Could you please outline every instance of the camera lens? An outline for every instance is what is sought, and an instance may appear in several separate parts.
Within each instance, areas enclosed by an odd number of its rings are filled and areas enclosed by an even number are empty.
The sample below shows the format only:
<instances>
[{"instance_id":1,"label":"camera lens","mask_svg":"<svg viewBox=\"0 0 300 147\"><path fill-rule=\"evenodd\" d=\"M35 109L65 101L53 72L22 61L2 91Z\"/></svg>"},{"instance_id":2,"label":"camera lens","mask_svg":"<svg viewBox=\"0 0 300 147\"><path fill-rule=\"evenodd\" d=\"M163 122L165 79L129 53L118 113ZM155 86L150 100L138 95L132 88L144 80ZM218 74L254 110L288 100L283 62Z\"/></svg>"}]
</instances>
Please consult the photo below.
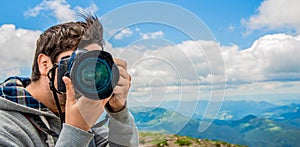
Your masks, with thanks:
<instances>
[{"instance_id":1,"label":"camera lens","mask_svg":"<svg viewBox=\"0 0 300 147\"><path fill-rule=\"evenodd\" d=\"M106 62L103 59L99 58L86 58L81 61L81 63L79 63L78 68L74 71L76 75L76 80L78 84L84 92L85 93L95 94L99 93L103 93L103 92L107 87L111 81L111 73L109 67Z\"/></svg>"},{"instance_id":2,"label":"camera lens","mask_svg":"<svg viewBox=\"0 0 300 147\"><path fill-rule=\"evenodd\" d=\"M95 74L94 79L95 77L95 82L97 89L98 93L106 88L111 81L110 82L111 76L110 77L111 73L111 72L106 62L103 62L103 60L99 60L98 58L98 62L96 64Z\"/></svg>"},{"instance_id":3,"label":"camera lens","mask_svg":"<svg viewBox=\"0 0 300 147\"><path fill-rule=\"evenodd\" d=\"M99 51L95 52L91 51L86 53L85 53L77 58L75 62L73 64L71 71L71 79L73 83L74 87L80 94L92 99L102 99L107 97L111 95L113 88L114 87L116 83L111 83L116 81L113 78L114 70L113 72L112 67L113 61L108 60L107 58L101 55Z\"/></svg>"}]
</instances>

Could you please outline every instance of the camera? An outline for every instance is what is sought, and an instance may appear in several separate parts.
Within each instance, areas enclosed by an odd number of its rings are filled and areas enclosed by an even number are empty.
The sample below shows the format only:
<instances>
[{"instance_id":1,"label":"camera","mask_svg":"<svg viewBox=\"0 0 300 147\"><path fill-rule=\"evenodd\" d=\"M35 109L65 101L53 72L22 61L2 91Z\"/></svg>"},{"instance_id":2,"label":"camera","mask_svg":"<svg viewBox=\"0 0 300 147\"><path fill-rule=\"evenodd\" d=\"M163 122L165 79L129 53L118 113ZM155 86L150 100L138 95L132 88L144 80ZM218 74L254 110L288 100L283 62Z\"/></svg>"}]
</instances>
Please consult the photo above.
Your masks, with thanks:
<instances>
[{"instance_id":1,"label":"camera","mask_svg":"<svg viewBox=\"0 0 300 147\"><path fill-rule=\"evenodd\" d=\"M59 92L66 92L66 88L64 83L62 79L63 76L69 76L73 84L74 88L77 93L86 97L90 99L98 100L100 99L104 99L108 97L112 94L114 88L117 84L119 80L119 71L117 66L116 66L110 53L106 52L102 50L95 50L89 51L85 49L77 49L69 56L63 57L60 61L58 65L58 76L57 83Z\"/></svg>"}]
</instances>

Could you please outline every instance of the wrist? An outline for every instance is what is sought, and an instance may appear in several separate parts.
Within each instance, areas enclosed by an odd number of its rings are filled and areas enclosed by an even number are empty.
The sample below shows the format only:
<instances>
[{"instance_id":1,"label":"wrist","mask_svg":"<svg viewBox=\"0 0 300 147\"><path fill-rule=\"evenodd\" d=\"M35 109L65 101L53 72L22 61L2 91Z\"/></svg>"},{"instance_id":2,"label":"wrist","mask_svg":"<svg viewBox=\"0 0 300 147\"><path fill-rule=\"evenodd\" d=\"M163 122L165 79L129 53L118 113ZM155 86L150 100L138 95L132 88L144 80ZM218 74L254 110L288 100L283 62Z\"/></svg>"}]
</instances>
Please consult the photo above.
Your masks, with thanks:
<instances>
[{"instance_id":1,"label":"wrist","mask_svg":"<svg viewBox=\"0 0 300 147\"><path fill-rule=\"evenodd\" d=\"M66 124L67 124L74 127L82 130L88 132L90 129L91 128L87 125L75 124L66 122Z\"/></svg>"}]
</instances>

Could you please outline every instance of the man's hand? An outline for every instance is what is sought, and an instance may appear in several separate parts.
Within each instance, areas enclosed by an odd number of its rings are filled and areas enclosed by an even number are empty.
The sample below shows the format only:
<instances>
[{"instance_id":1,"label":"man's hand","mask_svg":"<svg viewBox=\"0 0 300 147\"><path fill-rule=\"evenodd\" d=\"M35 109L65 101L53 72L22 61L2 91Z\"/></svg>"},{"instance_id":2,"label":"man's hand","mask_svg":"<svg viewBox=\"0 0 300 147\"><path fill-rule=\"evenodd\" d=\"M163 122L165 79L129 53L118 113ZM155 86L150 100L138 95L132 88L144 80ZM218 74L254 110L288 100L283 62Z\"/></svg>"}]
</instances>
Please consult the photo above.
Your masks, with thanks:
<instances>
[{"instance_id":1,"label":"man's hand","mask_svg":"<svg viewBox=\"0 0 300 147\"><path fill-rule=\"evenodd\" d=\"M114 61L117 66L119 70L120 76L119 81L117 85L114 89L113 95L109 101L109 104L113 111L114 112L118 112L125 108L126 102L127 97L129 89L131 85L130 83L131 81L131 77L127 71L127 65L126 61L120 59L114 58Z\"/></svg>"},{"instance_id":2,"label":"man's hand","mask_svg":"<svg viewBox=\"0 0 300 147\"><path fill-rule=\"evenodd\" d=\"M108 102L109 98L108 98L101 100L95 100L89 99L83 96L82 95L79 99L75 99L75 93L72 82L71 81L68 77L63 77L63 80L66 86L66 104L65 108L66 118L65 117L66 124L68 124L81 129L87 131L92 127L101 115L103 113L105 104Z\"/></svg>"}]
</instances>

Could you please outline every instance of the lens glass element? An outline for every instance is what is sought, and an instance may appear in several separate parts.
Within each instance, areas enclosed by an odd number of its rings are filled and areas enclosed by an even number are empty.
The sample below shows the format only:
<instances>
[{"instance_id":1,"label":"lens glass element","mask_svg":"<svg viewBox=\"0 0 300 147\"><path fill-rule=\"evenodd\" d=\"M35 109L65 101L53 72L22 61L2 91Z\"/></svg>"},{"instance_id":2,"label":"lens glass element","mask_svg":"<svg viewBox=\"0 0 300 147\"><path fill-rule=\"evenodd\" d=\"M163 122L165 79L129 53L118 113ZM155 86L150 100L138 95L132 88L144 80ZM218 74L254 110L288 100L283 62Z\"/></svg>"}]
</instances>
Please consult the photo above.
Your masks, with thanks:
<instances>
[{"instance_id":1,"label":"lens glass element","mask_svg":"<svg viewBox=\"0 0 300 147\"><path fill-rule=\"evenodd\" d=\"M95 83L97 90L98 93L106 88L110 82L111 77L110 75L111 73L109 68L108 67L107 63L103 60L98 58L98 60L96 64L95 73L94 79L95 77Z\"/></svg>"},{"instance_id":2,"label":"lens glass element","mask_svg":"<svg viewBox=\"0 0 300 147\"><path fill-rule=\"evenodd\" d=\"M75 71L76 79L76 83L80 86L79 90L80 90L82 94L95 95L103 93L103 91L105 91L109 85L111 81L111 71L107 63L104 59L100 58L90 57L91 58L86 58L80 61L82 62L78 63Z\"/></svg>"}]
</instances>

